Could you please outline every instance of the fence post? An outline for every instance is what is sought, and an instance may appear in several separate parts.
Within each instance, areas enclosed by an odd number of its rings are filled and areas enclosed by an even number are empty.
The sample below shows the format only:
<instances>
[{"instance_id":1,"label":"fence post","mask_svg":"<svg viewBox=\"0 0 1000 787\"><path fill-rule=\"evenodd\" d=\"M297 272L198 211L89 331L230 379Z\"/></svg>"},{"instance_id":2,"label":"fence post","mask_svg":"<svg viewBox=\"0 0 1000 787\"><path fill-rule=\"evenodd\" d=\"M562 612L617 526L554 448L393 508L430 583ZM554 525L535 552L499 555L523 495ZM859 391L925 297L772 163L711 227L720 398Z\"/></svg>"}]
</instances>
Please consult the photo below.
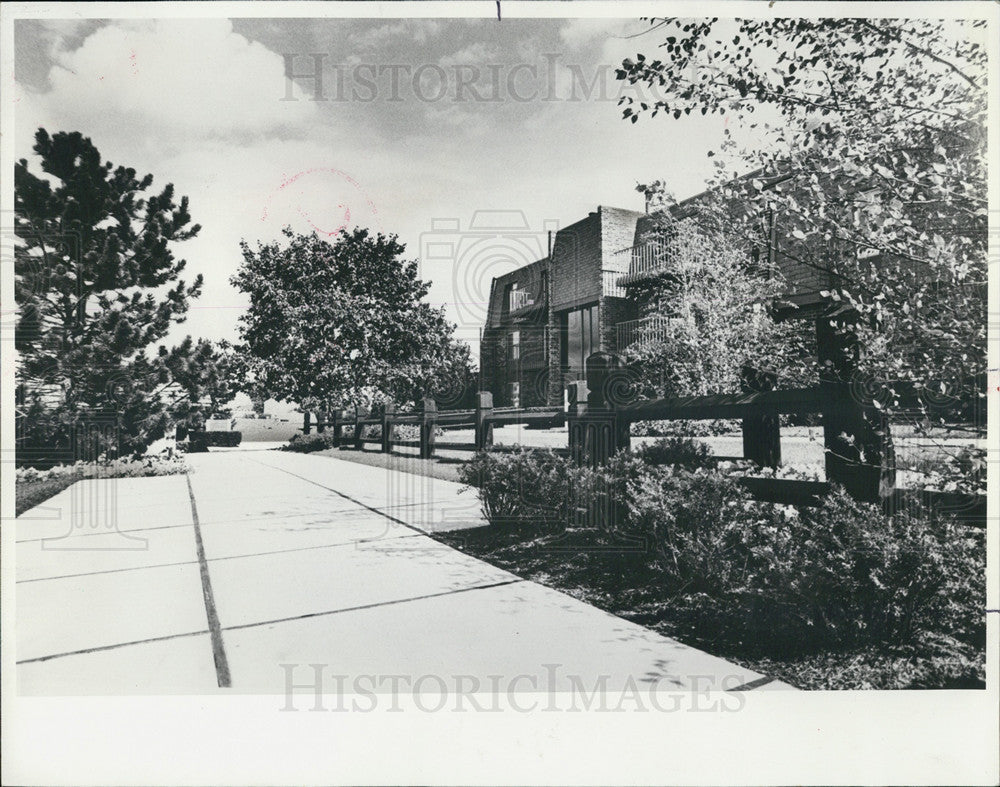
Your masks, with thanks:
<instances>
[{"instance_id":1,"label":"fence post","mask_svg":"<svg viewBox=\"0 0 1000 787\"><path fill-rule=\"evenodd\" d=\"M781 462L780 433L780 419L776 412L742 418L743 453L745 458L763 467L777 468ZM772 373L760 371L745 365L741 371L741 386L744 392L759 392L775 390L776 376Z\"/></svg>"},{"instance_id":2,"label":"fence post","mask_svg":"<svg viewBox=\"0 0 1000 787\"><path fill-rule=\"evenodd\" d=\"M581 413L585 411L589 392L588 391L586 382L582 380L571 381L567 385L567 393L568 403L567 414L571 414Z\"/></svg>"},{"instance_id":3,"label":"fence post","mask_svg":"<svg viewBox=\"0 0 1000 787\"><path fill-rule=\"evenodd\" d=\"M419 454L420 458L432 458L434 453L435 436L437 413L436 403L434 399L426 398L422 400L420 431L420 441Z\"/></svg>"},{"instance_id":4,"label":"fence post","mask_svg":"<svg viewBox=\"0 0 1000 787\"><path fill-rule=\"evenodd\" d=\"M303 431L304 435L309 435L311 431L311 414L309 411L305 411L303 415L304 415L303 426Z\"/></svg>"},{"instance_id":5,"label":"fence post","mask_svg":"<svg viewBox=\"0 0 1000 787\"><path fill-rule=\"evenodd\" d=\"M629 426L616 406L616 402L607 397L607 392L614 387L614 377L622 372L622 365L619 357L598 351L586 359L587 388L588 392L585 404L580 401L580 386L575 386L576 390L569 418L569 446L571 456L577 464L588 464L596 468L605 463L616 451L630 448Z\"/></svg>"},{"instance_id":6,"label":"fence post","mask_svg":"<svg viewBox=\"0 0 1000 787\"><path fill-rule=\"evenodd\" d=\"M363 426L361 423L361 409L359 405L355 405L354 412L354 448L357 450L363 450Z\"/></svg>"},{"instance_id":7,"label":"fence post","mask_svg":"<svg viewBox=\"0 0 1000 787\"><path fill-rule=\"evenodd\" d=\"M891 495L895 484L895 460L888 420L883 411L858 395L858 387L851 384L856 378L860 347L852 327L858 317L853 311L831 317L821 317L816 320L818 358L821 366L820 385L829 399L822 414L824 437L826 475L828 481L842 484L848 493L857 499L874 502Z\"/></svg>"},{"instance_id":8,"label":"fence post","mask_svg":"<svg viewBox=\"0 0 1000 787\"><path fill-rule=\"evenodd\" d=\"M392 434L394 427L392 416L395 410L395 406L391 403L385 403L381 418L381 453L390 453L392 448Z\"/></svg>"},{"instance_id":9,"label":"fence post","mask_svg":"<svg viewBox=\"0 0 1000 787\"><path fill-rule=\"evenodd\" d=\"M317 411L316 430L319 435L320 434L325 432L327 415L326 411Z\"/></svg>"},{"instance_id":10,"label":"fence post","mask_svg":"<svg viewBox=\"0 0 1000 787\"><path fill-rule=\"evenodd\" d=\"M340 408L333 410L332 417L333 441L334 447L339 447L341 443L342 434L341 411Z\"/></svg>"},{"instance_id":11,"label":"fence post","mask_svg":"<svg viewBox=\"0 0 1000 787\"><path fill-rule=\"evenodd\" d=\"M493 444L493 425L489 418L493 411L493 397L491 392L481 390L477 395L475 419L475 445L477 450L484 450Z\"/></svg>"}]
</instances>

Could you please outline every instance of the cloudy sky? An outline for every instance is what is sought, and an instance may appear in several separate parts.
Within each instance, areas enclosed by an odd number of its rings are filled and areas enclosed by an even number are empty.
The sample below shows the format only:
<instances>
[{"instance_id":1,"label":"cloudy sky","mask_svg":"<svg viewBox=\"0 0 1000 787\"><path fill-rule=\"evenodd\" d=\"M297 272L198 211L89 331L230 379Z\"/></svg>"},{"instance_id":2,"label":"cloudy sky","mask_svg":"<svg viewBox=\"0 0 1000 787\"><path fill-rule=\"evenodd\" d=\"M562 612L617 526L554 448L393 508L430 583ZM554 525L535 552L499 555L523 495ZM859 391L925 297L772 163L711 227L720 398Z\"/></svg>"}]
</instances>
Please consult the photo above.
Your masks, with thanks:
<instances>
[{"instance_id":1,"label":"cloudy sky","mask_svg":"<svg viewBox=\"0 0 1000 787\"><path fill-rule=\"evenodd\" d=\"M600 204L643 209L635 184L663 178L679 198L698 192L713 168L706 152L721 141L724 120L718 117L622 121L612 69L625 57L654 51L658 40L640 20L462 20L173 19L149 20L18 21L15 30L15 155L29 158L35 129L78 131L91 138L106 160L154 174L154 186L171 182L190 199L194 220L204 226L198 238L175 247L193 272L203 272L207 286L180 333L236 339L236 320L246 301L227 282L240 261L239 241L273 241L284 226L332 235L345 226L363 225L398 235L432 284L431 300L444 304L464 339L476 342L491 277L545 254L544 230L576 222ZM471 232L498 228L519 242L469 256ZM291 86L285 78L287 55L297 78ZM436 248L434 262L420 251ZM451 243L455 255L440 254ZM321 83L312 76L320 64Z\"/></svg>"}]
</instances>

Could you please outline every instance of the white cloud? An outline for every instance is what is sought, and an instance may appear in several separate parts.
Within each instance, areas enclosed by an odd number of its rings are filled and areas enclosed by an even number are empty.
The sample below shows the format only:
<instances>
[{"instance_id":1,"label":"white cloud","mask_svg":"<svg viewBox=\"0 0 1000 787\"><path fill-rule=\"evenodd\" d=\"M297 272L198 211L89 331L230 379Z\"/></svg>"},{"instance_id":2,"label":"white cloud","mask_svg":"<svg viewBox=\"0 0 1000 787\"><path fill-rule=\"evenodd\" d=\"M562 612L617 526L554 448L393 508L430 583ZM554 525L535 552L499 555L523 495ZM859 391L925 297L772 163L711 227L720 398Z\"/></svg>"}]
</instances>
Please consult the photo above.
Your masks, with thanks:
<instances>
[{"instance_id":1,"label":"white cloud","mask_svg":"<svg viewBox=\"0 0 1000 787\"><path fill-rule=\"evenodd\" d=\"M316 105L307 100L281 101L285 94L284 63L280 56L234 33L228 19L202 19L194 20L161 20L137 23L116 23L93 32L74 52L56 52L57 62L50 74L51 90L30 96L23 113L48 122L41 125L78 129L94 137L118 135L124 122L132 135L144 137L150 144L189 145L196 138L259 137L284 134L315 115ZM304 94L297 90L292 95L302 98Z\"/></svg>"},{"instance_id":2,"label":"white cloud","mask_svg":"<svg viewBox=\"0 0 1000 787\"><path fill-rule=\"evenodd\" d=\"M363 49L381 48L391 43L398 44L400 39L407 39L421 45L425 44L441 30L443 25L440 21L429 19L404 19L392 21L352 35L349 40L352 46Z\"/></svg>"},{"instance_id":3,"label":"white cloud","mask_svg":"<svg viewBox=\"0 0 1000 787\"><path fill-rule=\"evenodd\" d=\"M608 40L625 40L642 33L648 29L648 24L639 22L633 19L584 18L568 19L560 30L560 38L564 45L570 49L584 49Z\"/></svg>"}]
</instances>

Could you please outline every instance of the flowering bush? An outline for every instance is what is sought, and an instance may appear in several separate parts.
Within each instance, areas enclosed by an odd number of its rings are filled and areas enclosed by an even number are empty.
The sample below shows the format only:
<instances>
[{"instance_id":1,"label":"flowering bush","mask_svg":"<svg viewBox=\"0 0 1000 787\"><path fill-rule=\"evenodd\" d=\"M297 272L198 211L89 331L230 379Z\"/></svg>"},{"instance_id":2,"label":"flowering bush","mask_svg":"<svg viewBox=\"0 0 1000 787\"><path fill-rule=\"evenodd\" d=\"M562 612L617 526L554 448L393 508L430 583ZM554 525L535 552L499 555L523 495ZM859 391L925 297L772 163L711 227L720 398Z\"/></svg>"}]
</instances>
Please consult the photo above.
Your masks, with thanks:
<instances>
[{"instance_id":1,"label":"flowering bush","mask_svg":"<svg viewBox=\"0 0 1000 787\"><path fill-rule=\"evenodd\" d=\"M713 436L737 432L741 429L740 421L715 419L713 420L669 420L635 421L630 424L630 435L640 437L696 437Z\"/></svg>"},{"instance_id":2,"label":"flowering bush","mask_svg":"<svg viewBox=\"0 0 1000 787\"><path fill-rule=\"evenodd\" d=\"M16 469L16 480L18 484L50 480L58 478L71 478L75 480L91 478L118 478L155 476L179 474L186 472L187 467L182 457L170 451L157 455L153 455L131 460L110 460L101 458L94 462L79 461L71 464L56 465L46 469L38 469L30 467L21 467Z\"/></svg>"}]
</instances>

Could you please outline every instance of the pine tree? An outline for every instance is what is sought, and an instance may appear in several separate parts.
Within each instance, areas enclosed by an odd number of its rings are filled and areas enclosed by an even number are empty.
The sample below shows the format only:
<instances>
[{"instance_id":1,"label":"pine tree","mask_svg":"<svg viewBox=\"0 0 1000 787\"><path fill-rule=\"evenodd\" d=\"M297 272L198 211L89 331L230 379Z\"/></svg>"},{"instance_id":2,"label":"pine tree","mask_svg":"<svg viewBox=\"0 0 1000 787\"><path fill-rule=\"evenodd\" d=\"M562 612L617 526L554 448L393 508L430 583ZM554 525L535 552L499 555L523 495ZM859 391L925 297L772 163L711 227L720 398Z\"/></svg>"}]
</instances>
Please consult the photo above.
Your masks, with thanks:
<instances>
[{"instance_id":1,"label":"pine tree","mask_svg":"<svg viewBox=\"0 0 1000 787\"><path fill-rule=\"evenodd\" d=\"M167 417L159 393L172 381L164 365L143 352L164 338L173 324L183 321L190 298L200 295L202 276L189 285L180 278L186 262L175 258L170 245L196 236L200 226L191 224L187 196L176 203L171 183L158 193L149 193L153 175L137 176L135 170L105 162L91 140L76 132L50 134L39 128L33 150L41 160L42 175L33 174L24 158L15 164L15 293L20 315L14 336L18 353L19 418L18 461L42 463L67 459L74 450L74 432L84 423L101 422L107 428L99 446L90 450L135 454L163 433Z\"/></svg>"}]
</instances>

